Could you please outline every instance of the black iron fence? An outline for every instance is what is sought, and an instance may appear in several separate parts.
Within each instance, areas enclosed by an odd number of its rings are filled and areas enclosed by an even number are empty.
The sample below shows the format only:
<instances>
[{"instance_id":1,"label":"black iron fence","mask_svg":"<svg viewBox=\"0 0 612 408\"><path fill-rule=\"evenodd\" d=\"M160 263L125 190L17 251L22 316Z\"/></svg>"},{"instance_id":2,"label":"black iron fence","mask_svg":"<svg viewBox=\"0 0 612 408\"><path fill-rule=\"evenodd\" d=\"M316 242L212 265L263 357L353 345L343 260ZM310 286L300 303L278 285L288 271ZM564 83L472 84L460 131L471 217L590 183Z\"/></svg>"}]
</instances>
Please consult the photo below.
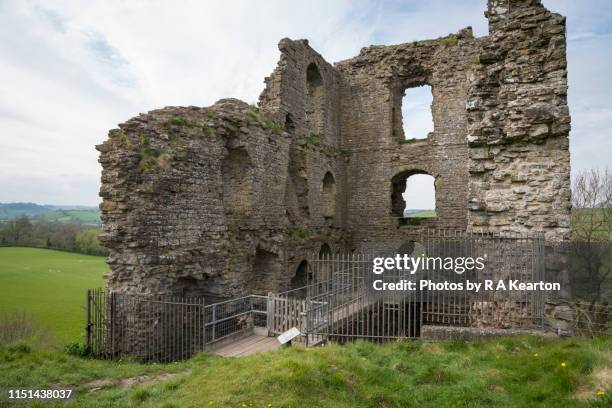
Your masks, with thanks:
<instances>
[{"instance_id":1,"label":"black iron fence","mask_svg":"<svg viewBox=\"0 0 612 408\"><path fill-rule=\"evenodd\" d=\"M258 327L267 330L268 308L268 296L252 295L207 305L201 297L146 296L120 293L109 293L102 289L90 289L87 294L87 312L86 345L89 352L96 357L109 358L129 356L145 361L167 362L188 358L199 352L206 350L223 340L251 332Z\"/></svg>"}]
</instances>

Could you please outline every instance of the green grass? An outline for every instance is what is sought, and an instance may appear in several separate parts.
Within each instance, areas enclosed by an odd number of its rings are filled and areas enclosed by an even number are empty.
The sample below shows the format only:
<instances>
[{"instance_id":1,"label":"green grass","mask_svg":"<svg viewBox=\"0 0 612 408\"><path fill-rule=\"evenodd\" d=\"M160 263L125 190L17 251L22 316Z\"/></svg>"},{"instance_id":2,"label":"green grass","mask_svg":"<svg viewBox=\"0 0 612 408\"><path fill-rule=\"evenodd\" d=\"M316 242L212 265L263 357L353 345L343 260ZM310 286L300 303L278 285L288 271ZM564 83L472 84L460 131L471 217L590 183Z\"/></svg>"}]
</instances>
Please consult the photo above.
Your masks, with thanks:
<instances>
[{"instance_id":1,"label":"green grass","mask_svg":"<svg viewBox=\"0 0 612 408\"><path fill-rule=\"evenodd\" d=\"M24 311L31 315L36 321L48 327L59 342L67 342L79 339L84 334L86 289L104 285L102 276L108 269L103 257L98 257L43 249L6 247L0 247L0 312Z\"/></svg>"},{"instance_id":2,"label":"green grass","mask_svg":"<svg viewBox=\"0 0 612 408\"><path fill-rule=\"evenodd\" d=\"M343 346L333 345L313 349L291 348L235 359L201 354L189 361L171 364L144 364L90 360L66 355L60 352L31 350L26 345L0 346L0 387L24 387L77 386L77 400L65 406L84 407L327 407L523 407L539 406L554 407L611 406L610 389L604 390L601 385L610 380L609 362L612 357L612 339L584 340L563 340L532 337L515 337L489 340L467 344L461 342L423 343L419 341L407 341L382 345L360 342ZM88 392L86 384L92 380L125 378L158 373L181 373L185 374L165 381L153 381L147 384L125 387L114 384L95 392ZM606 394L596 395L601 390Z\"/></svg>"},{"instance_id":3,"label":"green grass","mask_svg":"<svg viewBox=\"0 0 612 408\"><path fill-rule=\"evenodd\" d=\"M58 210L50 212L43 214L43 220L51 222L73 222L87 224L100 224L100 211L96 209L91 209L89 210Z\"/></svg>"}]
</instances>

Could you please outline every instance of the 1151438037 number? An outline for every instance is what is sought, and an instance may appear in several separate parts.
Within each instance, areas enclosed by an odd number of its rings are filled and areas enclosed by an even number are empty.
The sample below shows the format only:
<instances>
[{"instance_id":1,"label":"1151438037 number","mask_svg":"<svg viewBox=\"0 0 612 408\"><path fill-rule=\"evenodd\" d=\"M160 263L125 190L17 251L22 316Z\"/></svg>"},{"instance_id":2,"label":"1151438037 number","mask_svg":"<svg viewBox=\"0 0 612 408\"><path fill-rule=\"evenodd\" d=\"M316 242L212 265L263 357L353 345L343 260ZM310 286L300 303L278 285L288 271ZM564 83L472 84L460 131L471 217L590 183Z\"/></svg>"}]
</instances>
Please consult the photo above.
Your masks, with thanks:
<instances>
[{"instance_id":1,"label":"1151438037 number","mask_svg":"<svg viewBox=\"0 0 612 408\"><path fill-rule=\"evenodd\" d=\"M25 399L48 400L63 400L70 399L74 394L74 389L26 389L16 388L14 389L9 389L4 393L4 397L10 400Z\"/></svg>"}]
</instances>

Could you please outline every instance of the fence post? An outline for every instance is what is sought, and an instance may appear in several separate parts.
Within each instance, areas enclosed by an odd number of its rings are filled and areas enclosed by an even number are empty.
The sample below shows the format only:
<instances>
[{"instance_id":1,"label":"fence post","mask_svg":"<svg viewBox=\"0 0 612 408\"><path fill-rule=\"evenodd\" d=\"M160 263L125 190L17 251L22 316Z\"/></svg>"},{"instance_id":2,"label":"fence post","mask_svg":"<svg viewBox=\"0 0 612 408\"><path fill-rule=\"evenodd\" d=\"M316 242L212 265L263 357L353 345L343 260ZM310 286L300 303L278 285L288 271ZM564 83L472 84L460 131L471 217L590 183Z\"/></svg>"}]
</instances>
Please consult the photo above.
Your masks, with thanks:
<instances>
[{"instance_id":1,"label":"fence post","mask_svg":"<svg viewBox=\"0 0 612 408\"><path fill-rule=\"evenodd\" d=\"M273 329L274 313L274 307L273 294L272 292L268 292L267 303L267 325L268 335L269 337L272 333Z\"/></svg>"},{"instance_id":2,"label":"fence post","mask_svg":"<svg viewBox=\"0 0 612 408\"><path fill-rule=\"evenodd\" d=\"M311 302L309 298L307 297L305 301L305 309L303 313L302 314L303 322L302 320L302 325L305 337L305 346L308 347L309 345L309 335L310 331L309 324L309 314L311 310Z\"/></svg>"},{"instance_id":3,"label":"fence post","mask_svg":"<svg viewBox=\"0 0 612 408\"><path fill-rule=\"evenodd\" d=\"M207 342L206 341L206 330L207 326L206 321L206 309L205 300L203 297L200 307L201 318L202 324L202 334L201 332L202 338L202 350L205 350Z\"/></svg>"},{"instance_id":4,"label":"fence post","mask_svg":"<svg viewBox=\"0 0 612 408\"><path fill-rule=\"evenodd\" d=\"M216 334L216 304L213 304L212 307L212 319L211 317L212 325L212 333L211 342L214 342Z\"/></svg>"},{"instance_id":5,"label":"fence post","mask_svg":"<svg viewBox=\"0 0 612 408\"><path fill-rule=\"evenodd\" d=\"M107 301L106 307L105 314L109 314L107 320L108 328L107 341L110 340L110 346L111 358L115 357L116 350L115 349L115 341L114 325L116 324L115 313L115 293L111 292L109 295L108 290L105 294Z\"/></svg>"},{"instance_id":6,"label":"fence post","mask_svg":"<svg viewBox=\"0 0 612 408\"><path fill-rule=\"evenodd\" d=\"M91 310L90 305L91 293L91 289L87 289L86 311L86 353L89 354L91 353L91 319L90 315Z\"/></svg>"}]
</instances>

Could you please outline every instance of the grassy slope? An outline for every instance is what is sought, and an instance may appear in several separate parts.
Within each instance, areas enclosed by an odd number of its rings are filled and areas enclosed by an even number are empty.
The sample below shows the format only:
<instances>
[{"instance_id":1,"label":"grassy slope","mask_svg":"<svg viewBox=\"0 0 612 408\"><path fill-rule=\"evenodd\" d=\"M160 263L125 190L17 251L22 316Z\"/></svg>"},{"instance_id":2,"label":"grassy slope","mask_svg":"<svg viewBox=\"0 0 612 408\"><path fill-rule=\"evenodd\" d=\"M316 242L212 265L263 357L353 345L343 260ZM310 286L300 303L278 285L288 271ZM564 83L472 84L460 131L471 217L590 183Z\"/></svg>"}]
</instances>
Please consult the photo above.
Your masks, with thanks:
<instances>
[{"instance_id":1,"label":"grassy slope","mask_svg":"<svg viewBox=\"0 0 612 408\"><path fill-rule=\"evenodd\" d=\"M602 379L611 378L612 339L588 340L554 340L529 337L490 340L469 344L456 342L432 343L408 341L380 346L363 342L342 346L333 345L309 350L293 348L236 359L201 354L190 361L165 365L150 364L120 363L82 359L55 352L40 352L0 346L0 389L7 386L42 387L54 385L77 385L77 400L68 406L91 407L276 407L449 407L453 406L488 407L532 407L611 406L610 388L598 397ZM95 379L115 379L159 372L181 372L192 371L174 379L125 388L114 386L95 392L88 392L84 384Z\"/></svg>"},{"instance_id":2,"label":"grassy slope","mask_svg":"<svg viewBox=\"0 0 612 408\"><path fill-rule=\"evenodd\" d=\"M103 257L90 256L43 249L4 247L0 249L0 311L25 311L31 314L36 320L49 327L59 341L66 342L78 339L84 333L85 317L84 307L87 288L102 286L103 282L102 275L108 269Z\"/></svg>"},{"instance_id":3,"label":"grassy slope","mask_svg":"<svg viewBox=\"0 0 612 408\"><path fill-rule=\"evenodd\" d=\"M435 210L421 210L412 212L406 214L406 217L413 218L434 218L437 216Z\"/></svg>"},{"instance_id":4,"label":"grassy slope","mask_svg":"<svg viewBox=\"0 0 612 408\"><path fill-rule=\"evenodd\" d=\"M99 210L91 209L93 210L58 210L50 212L45 213L43 216L46 221L55 222L78 222L86 224L100 224L100 215Z\"/></svg>"}]
</instances>

